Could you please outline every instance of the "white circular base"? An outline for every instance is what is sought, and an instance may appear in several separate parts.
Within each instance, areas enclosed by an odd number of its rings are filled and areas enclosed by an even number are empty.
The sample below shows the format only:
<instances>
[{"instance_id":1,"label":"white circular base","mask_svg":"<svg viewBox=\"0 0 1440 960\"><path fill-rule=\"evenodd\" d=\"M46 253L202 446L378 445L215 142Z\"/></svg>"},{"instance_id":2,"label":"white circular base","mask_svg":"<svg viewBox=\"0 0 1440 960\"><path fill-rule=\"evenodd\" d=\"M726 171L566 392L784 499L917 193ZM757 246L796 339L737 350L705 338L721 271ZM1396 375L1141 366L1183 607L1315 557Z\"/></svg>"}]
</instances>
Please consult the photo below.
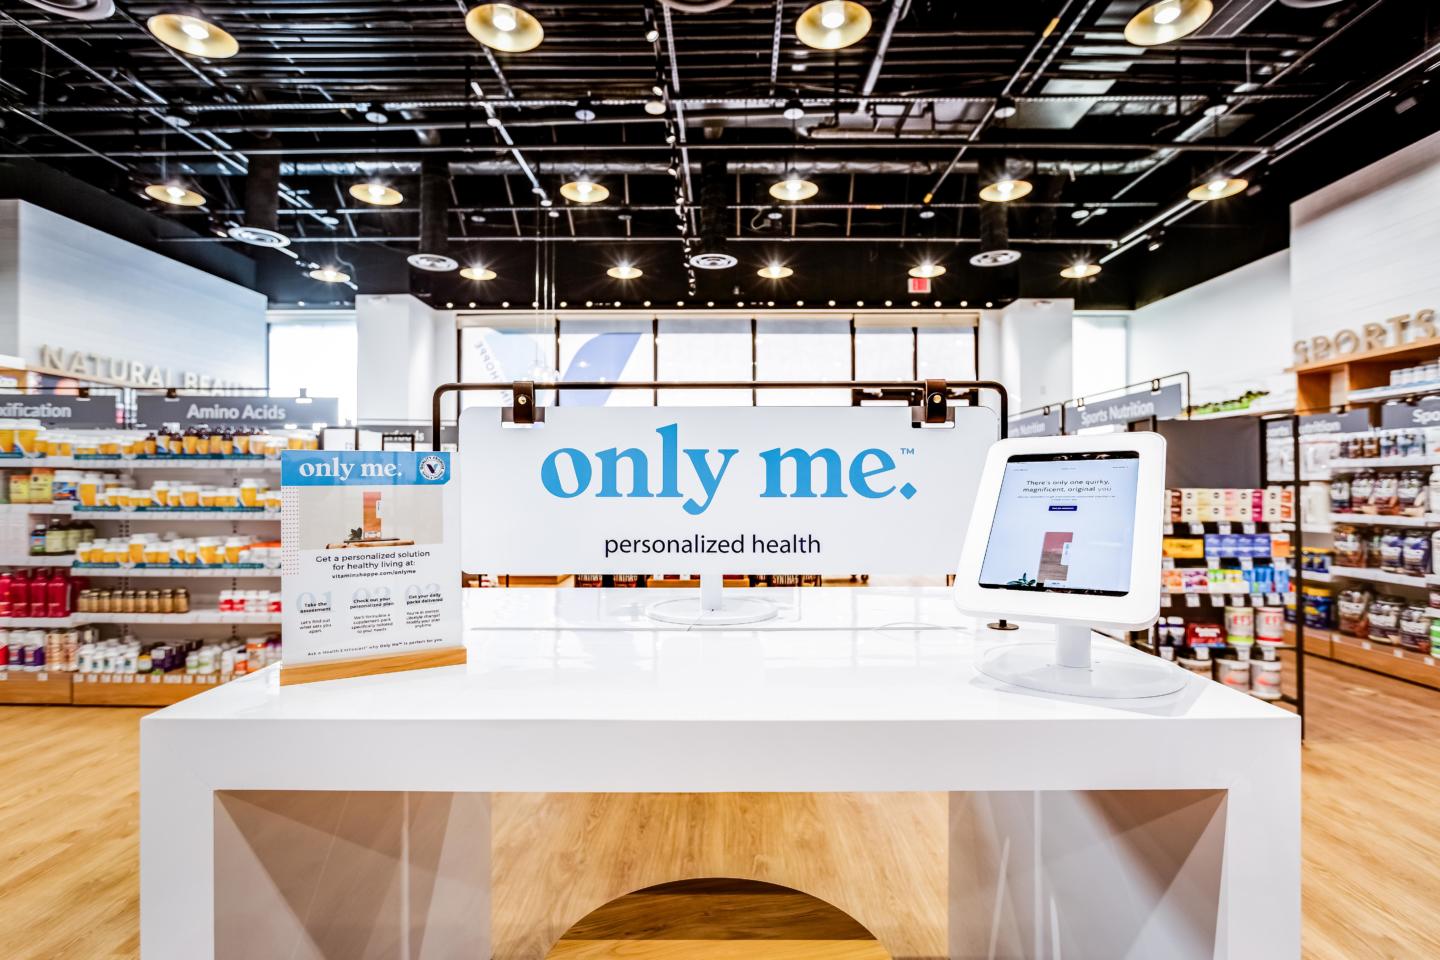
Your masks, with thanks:
<instances>
[{"instance_id":1,"label":"white circular base","mask_svg":"<svg viewBox=\"0 0 1440 960\"><path fill-rule=\"evenodd\" d=\"M1187 682L1186 671L1159 658L1143 658L1116 651L1093 650L1090 668L1065 667L1057 665L1055 644L1051 642L1026 642L1005 645L990 652L979 664L978 671L989 678L1032 690L1072 696L1109 699L1131 699L1163 696L1181 690Z\"/></svg>"},{"instance_id":2,"label":"white circular base","mask_svg":"<svg viewBox=\"0 0 1440 960\"><path fill-rule=\"evenodd\" d=\"M720 609L707 610L702 607L700 598L696 596L678 598L656 602L645 609L646 616L665 623L686 625L727 626L761 622L775 618L778 614L778 608L768 600L753 598L732 598L728 596L723 600Z\"/></svg>"}]
</instances>

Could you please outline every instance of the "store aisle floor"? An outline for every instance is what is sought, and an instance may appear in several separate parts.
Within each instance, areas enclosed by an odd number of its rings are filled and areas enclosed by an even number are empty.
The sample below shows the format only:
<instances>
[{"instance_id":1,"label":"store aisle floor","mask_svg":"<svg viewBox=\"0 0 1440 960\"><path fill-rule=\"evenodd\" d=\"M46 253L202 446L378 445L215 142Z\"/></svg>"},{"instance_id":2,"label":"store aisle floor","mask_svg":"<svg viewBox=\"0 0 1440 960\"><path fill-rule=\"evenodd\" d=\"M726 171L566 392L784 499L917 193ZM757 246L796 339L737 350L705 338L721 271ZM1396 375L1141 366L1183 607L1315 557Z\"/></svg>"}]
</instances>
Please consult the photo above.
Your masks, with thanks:
<instances>
[{"instance_id":1,"label":"store aisle floor","mask_svg":"<svg viewBox=\"0 0 1440 960\"><path fill-rule=\"evenodd\" d=\"M1310 720L1304 759L1305 960L1397 960L1440 955L1440 915L1430 908L1434 890L1440 889L1440 833L1433 829L1435 800L1440 791L1440 693L1311 658L1309 665ZM138 955L138 721L144 710L64 707L2 707L0 711L0 895L7 921L0 925L0 956L12 960L134 960ZM547 917L563 931L566 891L583 900L564 871L528 871L520 865L544 837L563 838L583 829L593 839L607 800L588 797L519 795L500 798L495 811L497 874L512 881L497 891L497 960L539 959L546 945L527 917ZM849 816L905 824L900 871L929 897L904 906L903 921L875 935L901 944L908 956L937 956L943 947L943 798L917 793L876 805L860 797L835 796L796 809L792 798L786 817ZM755 816L753 799L709 797L702 804L729 806L741 818ZM888 892L878 884L856 910L884 914ZM616 849L615 869L631 869L634 860ZM809 857L828 841L819 835L810 838ZM844 856L839 845L818 855ZM814 867L808 863L793 868L800 876Z\"/></svg>"}]
</instances>

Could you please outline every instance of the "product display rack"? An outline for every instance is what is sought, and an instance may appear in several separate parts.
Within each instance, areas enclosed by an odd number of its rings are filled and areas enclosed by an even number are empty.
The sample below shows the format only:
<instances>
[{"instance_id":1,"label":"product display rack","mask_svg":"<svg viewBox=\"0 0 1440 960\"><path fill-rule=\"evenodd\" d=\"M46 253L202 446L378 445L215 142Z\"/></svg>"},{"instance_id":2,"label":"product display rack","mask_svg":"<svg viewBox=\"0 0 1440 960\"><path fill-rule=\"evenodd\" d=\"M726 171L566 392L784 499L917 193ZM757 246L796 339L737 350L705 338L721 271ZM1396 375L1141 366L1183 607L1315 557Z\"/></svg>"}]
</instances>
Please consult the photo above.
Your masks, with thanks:
<instances>
[{"instance_id":1,"label":"product display rack","mask_svg":"<svg viewBox=\"0 0 1440 960\"><path fill-rule=\"evenodd\" d=\"M1335 564L1331 575L1338 591L1367 587L1375 590L1375 599L1384 598L1381 589L1407 604L1407 611L1423 606L1432 624L1430 650L1413 649L1391 639L1399 632L1387 630L1384 637L1376 637L1369 628L1364 636L1336 628L1321 632L1324 642L1307 646L1307 651L1344 663L1440 689L1440 657L1435 656L1435 624L1440 618L1436 587L1440 585L1432 556L1423 573ZM1405 401L1422 401L1440 394L1440 381L1428 377L1425 382L1391 383L1395 373L1422 363L1433 364L1440 351L1440 343L1430 341L1311 362L1296 368L1297 392L1303 409L1319 414L1339 410L1366 410L1371 427L1362 434L1343 434L1330 438L1341 445L1356 437L1375 438L1387 432L1375 425L1380 406ZM1398 470L1429 472L1440 466L1440 452L1427 441L1422 451L1386 456L1331 457L1327 475L1342 485L1367 472L1379 476ZM1423 537L1440 528L1440 509L1431 501L1423 515L1395 515L1329 510L1326 534L1334 537L1337 527L1354 527L1370 536L1386 527ZM1414 435L1425 435L1424 426L1407 428ZM1326 503L1331 504L1331 491L1327 490ZM1364 623L1371 622L1367 607Z\"/></svg>"},{"instance_id":2,"label":"product display rack","mask_svg":"<svg viewBox=\"0 0 1440 960\"><path fill-rule=\"evenodd\" d=\"M76 563L74 554L33 554L24 552L29 543L13 538L0 551L0 567L61 569L91 585L120 592L132 589L132 581L152 589L187 586L192 608L185 613L73 612L64 617L0 617L0 630L43 632L105 626L126 628L144 640L166 643L196 639L206 642L235 641L279 633L280 613L221 611L216 598L225 590L278 588L279 571L264 565L166 566ZM187 535L220 537L240 535L242 530L278 538L280 513L260 507L88 507L74 501L0 503L0 519L12 533L29 528L30 523L61 519L88 522L104 537L123 537L153 529L155 525ZM83 673L52 669L20 669L15 663L0 667L0 703L165 706L231 678L221 673ZM279 458L256 455L21 456L0 456L0 475L8 493L10 472L41 469L136 474L136 485L165 481L234 486L247 477L268 478L268 485L278 484ZM59 428L67 435L82 437L88 432L111 433L135 428L118 425L112 428Z\"/></svg>"},{"instance_id":3,"label":"product display rack","mask_svg":"<svg viewBox=\"0 0 1440 960\"><path fill-rule=\"evenodd\" d=\"M1152 429L1166 434L1170 444L1188 443L1208 449L1207 442L1223 446L1225 439L1212 440L1204 435L1222 430L1248 438L1258 455L1258 473L1238 478L1221 476L1225 471L1212 465L1225 463L1224 449L1216 449L1214 457L1202 456L1210 471L1200 479L1188 478L1184 464L1172 464L1167 473L1167 489L1197 488L1253 490L1289 489L1290 514L1289 519L1167 522L1164 529L1166 540L1275 534L1289 539L1288 557L1272 549L1265 555L1233 556L1207 555L1163 559L1162 579L1172 576L1165 571L1193 567L1205 571L1220 570L1243 580L1245 573L1268 566L1286 573L1288 589L1256 592L1250 587L1171 591L1162 586L1160 620L1151 631L1131 632L1130 643L1159 656L1166 644L1182 652L1187 646L1163 635L1174 627L1168 619L1179 616L1188 635L1191 622L1209 626L1224 637L1226 610L1249 606L1257 617L1261 610L1293 611L1293 621L1282 624L1283 642L1263 642L1255 638L1244 645L1252 672L1267 650L1280 662L1280 695L1263 699L1290 707L1303 718L1305 702L1304 659L1298 651L1309 648L1304 608L1298 601L1306 584L1318 575L1304 565L1304 513L1296 478L1271 476L1266 453L1267 435L1282 428L1298 459L1298 421L1294 415L1265 415L1240 418L1216 418L1192 424L1189 419L1162 421L1152 418L1131 424L1132 429ZM1214 648L1224 655L1213 663L1239 659L1243 652L1228 641ZM1221 670L1234 668L1213 666L1217 682Z\"/></svg>"}]
</instances>

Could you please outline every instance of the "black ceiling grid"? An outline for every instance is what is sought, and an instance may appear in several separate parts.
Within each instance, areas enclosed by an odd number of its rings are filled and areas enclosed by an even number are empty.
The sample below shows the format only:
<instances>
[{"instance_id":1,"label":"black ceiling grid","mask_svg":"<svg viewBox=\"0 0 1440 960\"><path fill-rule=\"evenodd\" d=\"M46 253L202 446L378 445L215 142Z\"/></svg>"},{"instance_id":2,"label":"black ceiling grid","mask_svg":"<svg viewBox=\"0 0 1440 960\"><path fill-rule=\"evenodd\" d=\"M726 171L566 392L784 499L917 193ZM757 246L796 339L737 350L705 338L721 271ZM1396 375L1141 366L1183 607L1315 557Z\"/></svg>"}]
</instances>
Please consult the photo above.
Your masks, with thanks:
<instances>
[{"instance_id":1,"label":"black ceiling grid","mask_svg":"<svg viewBox=\"0 0 1440 960\"><path fill-rule=\"evenodd\" d=\"M1130 308L1287 245L1288 202L1440 127L1433 82L1440 46L1432 5L1393 0L1293 6L1282 0L1217 0L1210 22L1183 41L1145 48L1127 45L1121 31L1141 3L1074 0L985 5L937 0L870 0L873 27L861 42L836 52L809 49L794 35L800 0L736 0L701 14L655 0L527 3L546 30L543 43L525 54L490 51L471 38L456 0L201 0L200 9L239 41L239 54L223 61L188 57L161 44L144 29L147 18L179 7L123 0L108 19L77 21L18 0L0 0L0 164L0 193L24 196L38 163L126 198L139 221L160 215L170 225L148 230L150 246L194 263L215 260L188 247L219 247L254 259L257 285L278 304L352 297L308 278L303 264L340 259L362 293L416 289L405 257L419 249L420 163L439 159L449 166L449 255L496 270L495 281L467 281L454 272L422 279L418 289L435 303L531 306L542 243L560 244L545 299L553 303L763 302L910 307L905 270L928 257L948 267L923 303L973 307L1015 296L1075 296L1081 308ZM1023 164L1036 189L1008 205L1008 243L1023 256L1007 271L969 265L979 246L979 165L998 158ZM296 256L236 244L225 231L246 222L244 177L251 157L281 156L276 224ZM738 261L731 269L701 270L690 294L675 206L678 185L695 249L699 229ZM1186 191L1213 175L1239 169L1250 189L1223 201L1187 205ZM190 209L153 202L142 190L163 176L180 176L208 201ZM774 201L767 189L791 168L820 186L817 196L790 205ZM391 208L354 201L348 187L375 176L405 195ZM594 205L571 204L558 189L583 171L611 193ZM1080 258L1104 263L1098 278L1065 281L1058 270ZM615 281L604 271L622 260L646 271L640 280ZM783 281L759 278L756 269L778 259L796 271ZM659 77L665 114L645 112ZM689 168L670 172L683 145ZM682 116L680 144L665 142ZM804 115L783 115L793 99Z\"/></svg>"}]
</instances>

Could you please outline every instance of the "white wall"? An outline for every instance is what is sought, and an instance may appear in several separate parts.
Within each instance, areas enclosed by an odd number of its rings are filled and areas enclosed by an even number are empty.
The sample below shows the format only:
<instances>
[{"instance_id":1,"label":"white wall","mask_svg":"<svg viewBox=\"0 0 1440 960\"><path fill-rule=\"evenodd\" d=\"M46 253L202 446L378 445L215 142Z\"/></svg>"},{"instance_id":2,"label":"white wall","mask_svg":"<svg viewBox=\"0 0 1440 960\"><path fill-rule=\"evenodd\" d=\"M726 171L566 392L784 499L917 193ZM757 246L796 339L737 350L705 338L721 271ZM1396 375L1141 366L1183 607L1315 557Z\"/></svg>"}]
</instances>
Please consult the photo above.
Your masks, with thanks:
<instances>
[{"instance_id":1,"label":"white wall","mask_svg":"<svg viewBox=\"0 0 1440 960\"><path fill-rule=\"evenodd\" d=\"M408 294L364 295L356 297L358 408L360 422L390 421L430 422L433 389L456 378L456 321L454 312L435 310ZM448 418L454 415L454 395L444 402L443 415Z\"/></svg>"},{"instance_id":2,"label":"white wall","mask_svg":"<svg viewBox=\"0 0 1440 960\"><path fill-rule=\"evenodd\" d=\"M1440 270L1435 267L1440 248L1440 136L1439 132L1291 204L1291 280L1294 291L1294 340L1323 335L1427 308L1440 308Z\"/></svg>"},{"instance_id":3,"label":"white wall","mask_svg":"<svg viewBox=\"0 0 1440 960\"><path fill-rule=\"evenodd\" d=\"M1010 411L1016 412L1063 401L1074 396L1073 300L1017 300L1002 310L981 311L980 340L981 378L999 380L1008 390Z\"/></svg>"},{"instance_id":4,"label":"white wall","mask_svg":"<svg viewBox=\"0 0 1440 960\"><path fill-rule=\"evenodd\" d=\"M1195 404L1237 397L1250 389L1269 389L1273 396L1294 397L1293 376L1284 372L1291 362L1291 338L1290 251L1278 252L1137 310L1130 315L1128 331L1128 380L1133 382L1189 370Z\"/></svg>"},{"instance_id":5,"label":"white wall","mask_svg":"<svg viewBox=\"0 0 1440 960\"><path fill-rule=\"evenodd\" d=\"M1076 314L1072 326L1072 388L1076 397L1083 397L1117 389L1130 382L1127 365L1128 318L1125 313L1111 314Z\"/></svg>"},{"instance_id":6,"label":"white wall","mask_svg":"<svg viewBox=\"0 0 1440 960\"><path fill-rule=\"evenodd\" d=\"M186 370L238 386L266 386L266 296L23 201L0 200L0 353L15 355L31 365L39 364L42 345L143 362L147 367L159 366L171 372L169 385L184 386L178 375Z\"/></svg>"}]
</instances>

